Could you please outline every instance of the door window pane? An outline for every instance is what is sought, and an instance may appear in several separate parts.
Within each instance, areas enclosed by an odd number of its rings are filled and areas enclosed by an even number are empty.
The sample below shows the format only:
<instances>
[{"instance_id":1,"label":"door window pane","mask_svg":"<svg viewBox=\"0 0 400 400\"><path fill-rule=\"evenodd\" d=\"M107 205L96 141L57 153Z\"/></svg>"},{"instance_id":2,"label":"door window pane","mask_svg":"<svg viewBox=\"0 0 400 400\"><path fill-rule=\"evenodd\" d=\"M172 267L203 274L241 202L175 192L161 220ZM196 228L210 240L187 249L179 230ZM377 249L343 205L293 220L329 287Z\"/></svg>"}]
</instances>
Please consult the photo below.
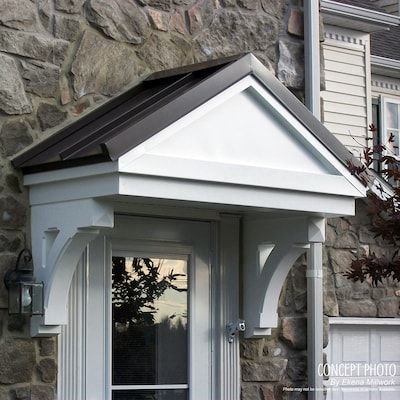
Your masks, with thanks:
<instances>
[{"instance_id":1,"label":"door window pane","mask_svg":"<svg viewBox=\"0 0 400 400\"><path fill-rule=\"evenodd\" d=\"M112 385L121 385L187 384L188 312L188 286L187 261L178 259L145 258L137 257L112 257ZM185 391L177 392L176 398L172 396L173 391L154 390L156 391L130 391L126 396L120 391L113 391L113 399L154 400L185 399L184 395Z\"/></svg>"},{"instance_id":2,"label":"door window pane","mask_svg":"<svg viewBox=\"0 0 400 400\"><path fill-rule=\"evenodd\" d=\"M187 390L183 389L176 390L172 389L170 390L138 390L134 391L132 390L128 390L114 391L112 396L112 400L188 400L188 395Z\"/></svg>"}]
</instances>

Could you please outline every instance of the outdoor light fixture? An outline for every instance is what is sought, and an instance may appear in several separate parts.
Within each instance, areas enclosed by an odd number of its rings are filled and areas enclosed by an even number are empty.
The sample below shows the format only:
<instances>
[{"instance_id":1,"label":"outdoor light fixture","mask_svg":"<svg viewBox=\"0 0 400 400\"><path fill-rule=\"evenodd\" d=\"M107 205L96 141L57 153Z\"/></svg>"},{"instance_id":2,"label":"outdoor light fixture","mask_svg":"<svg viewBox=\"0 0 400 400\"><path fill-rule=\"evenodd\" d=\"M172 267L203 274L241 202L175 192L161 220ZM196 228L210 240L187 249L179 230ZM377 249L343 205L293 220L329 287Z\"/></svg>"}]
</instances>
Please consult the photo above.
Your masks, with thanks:
<instances>
[{"instance_id":1,"label":"outdoor light fixture","mask_svg":"<svg viewBox=\"0 0 400 400\"><path fill-rule=\"evenodd\" d=\"M43 303L43 282L35 282L33 271L32 252L26 248L19 253L15 268L7 272L4 279L5 285L8 290L8 304L9 314L43 315L44 306Z\"/></svg>"}]
</instances>

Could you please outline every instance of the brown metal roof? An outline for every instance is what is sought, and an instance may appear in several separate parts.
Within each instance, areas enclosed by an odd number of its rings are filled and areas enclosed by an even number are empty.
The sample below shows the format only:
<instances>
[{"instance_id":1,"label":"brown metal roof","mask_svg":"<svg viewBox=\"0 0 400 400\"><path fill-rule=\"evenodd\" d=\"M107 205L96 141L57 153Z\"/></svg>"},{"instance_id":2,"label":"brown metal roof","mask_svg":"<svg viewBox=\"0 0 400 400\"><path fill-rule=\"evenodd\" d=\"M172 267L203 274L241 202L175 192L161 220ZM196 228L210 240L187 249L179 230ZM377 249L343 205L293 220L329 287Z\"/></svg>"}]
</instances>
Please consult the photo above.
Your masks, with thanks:
<instances>
[{"instance_id":1,"label":"brown metal roof","mask_svg":"<svg viewBox=\"0 0 400 400\"><path fill-rule=\"evenodd\" d=\"M112 100L14 158L12 164L22 169L24 173L31 173L99 162L114 161L137 146L246 76L251 75L257 79L340 160L345 164L351 157L350 153L310 112L306 107L251 54L247 54L230 58L199 64L192 65L151 75L136 86Z\"/></svg>"}]
</instances>

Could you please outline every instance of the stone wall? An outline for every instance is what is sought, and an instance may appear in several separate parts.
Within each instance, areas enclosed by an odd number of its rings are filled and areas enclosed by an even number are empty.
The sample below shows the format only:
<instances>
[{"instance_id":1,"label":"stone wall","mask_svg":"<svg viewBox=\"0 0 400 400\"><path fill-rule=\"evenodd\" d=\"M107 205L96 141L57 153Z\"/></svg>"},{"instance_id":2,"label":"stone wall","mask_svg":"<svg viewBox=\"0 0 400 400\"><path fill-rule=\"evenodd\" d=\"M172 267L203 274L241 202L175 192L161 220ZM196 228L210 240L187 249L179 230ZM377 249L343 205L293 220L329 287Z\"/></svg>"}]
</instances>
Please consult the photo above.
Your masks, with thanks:
<instances>
[{"instance_id":1,"label":"stone wall","mask_svg":"<svg viewBox=\"0 0 400 400\"><path fill-rule=\"evenodd\" d=\"M357 204L356 216L349 218L333 219L328 221L327 230L326 251L327 261L325 275L325 314L331 316L354 317L400 317L400 284L389 281L385 281L376 287L367 282L362 283L349 281L343 275L352 259L360 255L371 254L392 256L395 249L380 239L375 237L368 229L370 221L366 213L365 202L361 200Z\"/></svg>"},{"instance_id":2,"label":"stone wall","mask_svg":"<svg viewBox=\"0 0 400 400\"><path fill-rule=\"evenodd\" d=\"M280 317L279 328L273 329L271 337L263 339L241 341L242 361L242 400L294 400L307 398L306 393L294 393L282 391L284 386L307 387L307 353L306 349L307 331L307 323L306 314L307 308L306 276L306 259L303 255L290 271L281 294L279 313ZM400 317L400 284L389 281L385 281L377 287L372 286L370 282L352 282L343 275L357 256L370 253L391 255L395 249L383 241L375 238L368 229L370 220L366 213L366 204L364 200L357 201L356 217L329 219L326 228L327 235L324 250L324 347L328 346L329 332L328 317Z\"/></svg>"},{"instance_id":3,"label":"stone wall","mask_svg":"<svg viewBox=\"0 0 400 400\"><path fill-rule=\"evenodd\" d=\"M242 400L288 400L307 399L305 393L293 392L285 392L283 387L307 387L307 354L306 349L307 343L307 324L306 313L307 299L305 270L306 272L306 257L302 255L290 271L281 293L279 305L279 327L272 330L271 336L263 339L241 340L242 375ZM327 332L325 328L325 345L327 345Z\"/></svg>"},{"instance_id":4,"label":"stone wall","mask_svg":"<svg viewBox=\"0 0 400 400\"><path fill-rule=\"evenodd\" d=\"M12 168L9 158L27 146L44 138L128 87L151 71L165 69L185 64L251 51L273 70L284 83L301 96L303 84L303 66L302 19L299 10L299 0L43 0L1 0L0 5L0 400L19 399L53 399L56 388L56 344L54 339L29 339L28 323L24 318L7 317L7 293L3 285L3 277L6 270L14 266L18 252L29 242L29 217L26 192L23 187L20 173Z\"/></svg>"},{"instance_id":5,"label":"stone wall","mask_svg":"<svg viewBox=\"0 0 400 400\"><path fill-rule=\"evenodd\" d=\"M281 81L302 98L303 80L302 14L299 0L102 0L2 0L0 8L0 400L23 399L44 400L54 398L56 387L56 341L52 339L29 339L28 322L22 317L8 317L6 291L3 285L3 273L15 263L17 253L29 240L27 196L21 182L21 175L11 167L9 158L22 149L52 133L131 85L149 72L213 58L251 51L273 70ZM282 393L283 385L306 385L306 299L305 258L301 258L288 276L280 301L280 326L266 339L241 341L242 356L243 400L260 400L304 398L304 395ZM364 208L360 202L357 218L333 220L328 222L325 255L325 315L330 316L398 316L400 288L391 284L374 288L368 283L351 283L341 275L354 255L369 251L391 251L368 233ZM325 324L325 345L328 336Z\"/></svg>"}]
</instances>

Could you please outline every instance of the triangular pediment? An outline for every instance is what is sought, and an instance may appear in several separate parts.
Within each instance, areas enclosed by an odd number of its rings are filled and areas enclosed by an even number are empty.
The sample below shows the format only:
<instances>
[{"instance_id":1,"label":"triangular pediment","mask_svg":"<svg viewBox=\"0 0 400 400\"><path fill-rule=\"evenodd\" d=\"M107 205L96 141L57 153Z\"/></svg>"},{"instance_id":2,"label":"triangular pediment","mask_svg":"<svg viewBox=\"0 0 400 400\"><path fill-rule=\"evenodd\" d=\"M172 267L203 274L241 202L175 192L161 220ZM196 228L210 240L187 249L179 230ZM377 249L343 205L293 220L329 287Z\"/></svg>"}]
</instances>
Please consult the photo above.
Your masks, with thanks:
<instances>
[{"instance_id":1,"label":"triangular pediment","mask_svg":"<svg viewBox=\"0 0 400 400\"><path fill-rule=\"evenodd\" d=\"M132 150L119 159L119 172L176 178L297 190L340 194L357 195L359 187L354 187L343 175L348 173L340 162L278 101L254 77L248 76Z\"/></svg>"}]
</instances>

